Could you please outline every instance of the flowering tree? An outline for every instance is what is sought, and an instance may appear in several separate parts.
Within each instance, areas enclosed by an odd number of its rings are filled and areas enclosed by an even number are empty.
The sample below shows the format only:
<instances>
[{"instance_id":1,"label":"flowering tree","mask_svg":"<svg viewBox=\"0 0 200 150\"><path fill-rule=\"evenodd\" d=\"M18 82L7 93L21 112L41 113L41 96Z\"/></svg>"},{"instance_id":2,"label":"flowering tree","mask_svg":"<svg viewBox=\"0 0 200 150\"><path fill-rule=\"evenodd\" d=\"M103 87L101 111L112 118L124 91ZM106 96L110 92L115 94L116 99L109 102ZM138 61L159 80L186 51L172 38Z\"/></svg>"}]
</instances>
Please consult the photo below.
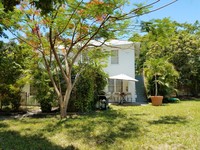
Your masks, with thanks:
<instances>
[{"instance_id":1,"label":"flowering tree","mask_svg":"<svg viewBox=\"0 0 200 150\"><path fill-rule=\"evenodd\" d=\"M105 40L100 42L103 44L107 40L114 37L119 33L123 32L128 25L130 18L149 12L157 10L158 8L150 10L159 0L146 5L136 5L133 9L128 12L124 11L124 7L128 4L128 0L88 0L90 1L82 0L49 0L51 8L49 11L43 11L45 8L40 9L42 5L42 1L34 1L31 3L27 0L23 0L12 12L3 15L11 16L9 20L8 17L2 18L1 24L8 30L16 36L19 42L24 42L32 48L38 56L43 58L45 66L56 93L58 97L61 111L61 118L65 117L71 92L82 69L78 71L75 81L72 81L72 73L73 67L77 62L81 53L89 47L97 45L92 45L91 40L101 38ZM54 75L62 73L62 78L65 84L64 90L61 85L61 80ZM165 5L166 6L172 3L170 3ZM54 73L59 72L61 73Z\"/></svg>"}]
</instances>

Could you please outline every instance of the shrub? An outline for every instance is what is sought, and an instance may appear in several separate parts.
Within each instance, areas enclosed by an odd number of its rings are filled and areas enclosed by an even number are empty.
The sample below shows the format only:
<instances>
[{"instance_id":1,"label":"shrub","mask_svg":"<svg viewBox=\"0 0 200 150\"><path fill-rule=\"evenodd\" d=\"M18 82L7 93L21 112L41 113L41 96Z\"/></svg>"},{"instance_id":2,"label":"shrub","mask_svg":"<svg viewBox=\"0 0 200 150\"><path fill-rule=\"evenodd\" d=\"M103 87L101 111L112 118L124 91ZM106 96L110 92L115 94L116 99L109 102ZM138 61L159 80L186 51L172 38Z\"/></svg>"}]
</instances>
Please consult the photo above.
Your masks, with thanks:
<instances>
[{"instance_id":1,"label":"shrub","mask_svg":"<svg viewBox=\"0 0 200 150\"><path fill-rule=\"evenodd\" d=\"M0 93L1 91L1 109L4 106L8 107L10 104L12 108L12 110L17 111L18 111L21 104L20 88L18 87L17 87L6 85L0 87L1 88Z\"/></svg>"},{"instance_id":2,"label":"shrub","mask_svg":"<svg viewBox=\"0 0 200 150\"><path fill-rule=\"evenodd\" d=\"M51 85L51 83L48 77L48 75L46 71L40 68L36 68L38 69L34 71L34 76L33 74L34 79L33 82L34 80L33 85L35 89L36 87L36 94L35 96L37 100L40 104L42 112L51 112L52 106L52 104L55 98L55 96L53 88Z\"/></svg>"},{"instance_id":3,"label":"shrub","mask_svg":"<svg viewBox=\"0 0 200 150\"><path fill-rule=\"evenodd\" d=\"M42 99L40 103L41 108L42 112L51 112L52 106L50 102L52 100L48 99Z\"/></svg>"},{"instance_id":4,"label":"shrub","mask_svg":"<svg viewBox=\"0 0 200 150\"><path fill-rule=\"evenodd\" d=\"M94 110L95 108L96 103L98 99L98 96L99 92L103 90L107 83L107 77L106 73L102 70L101 66L93 65L89 65L89 63L87 67L86 65L86 68L81 74L71 94L70 100L69 103L68 111L72 111L87 112Z\"/></svg>"}]
</instances>

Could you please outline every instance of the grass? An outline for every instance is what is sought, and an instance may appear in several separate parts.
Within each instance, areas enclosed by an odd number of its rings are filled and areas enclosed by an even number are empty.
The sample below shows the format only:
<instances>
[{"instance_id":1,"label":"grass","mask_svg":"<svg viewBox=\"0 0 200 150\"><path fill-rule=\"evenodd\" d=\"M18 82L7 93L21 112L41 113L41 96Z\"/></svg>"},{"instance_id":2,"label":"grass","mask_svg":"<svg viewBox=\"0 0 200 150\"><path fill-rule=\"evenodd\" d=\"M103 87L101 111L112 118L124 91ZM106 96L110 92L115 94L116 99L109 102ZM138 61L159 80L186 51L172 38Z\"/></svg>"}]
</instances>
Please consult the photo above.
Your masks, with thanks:
<instances>
[{"instance_id":1,"label":"grass","mask_svg":"<svg viewBox=\"0 0 200 150\"><path fill-rule=\"evenodd\" d=\"M188 149L192 150L199 149L200 145L200 101L184 101L176 104L167 104L157 107L149 105L145 106L113 106L107 111L101 111L85 115L75 115L65 120L60 120L58 116L49 116L37 118L32 117L18 118L19 119L0 117L0 150L8 150L12 149L17 150L61 150L66 149L71 150L75 149L86 150L108 150L141 150L183 150Z\"/></svg>"}]
</instances>

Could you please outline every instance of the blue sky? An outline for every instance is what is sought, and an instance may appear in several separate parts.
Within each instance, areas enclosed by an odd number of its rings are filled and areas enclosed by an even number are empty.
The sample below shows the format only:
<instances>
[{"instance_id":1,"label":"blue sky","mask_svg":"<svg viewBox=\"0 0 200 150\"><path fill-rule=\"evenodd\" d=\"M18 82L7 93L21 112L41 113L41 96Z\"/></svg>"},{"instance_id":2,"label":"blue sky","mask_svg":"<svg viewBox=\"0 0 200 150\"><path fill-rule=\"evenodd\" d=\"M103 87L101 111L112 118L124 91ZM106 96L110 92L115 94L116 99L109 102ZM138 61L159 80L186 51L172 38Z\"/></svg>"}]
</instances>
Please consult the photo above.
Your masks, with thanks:
<instances>
[{"instance_id":1,"label":"blue sky","mask_svg":"<svg viewBox=\"0 0 200 150\"><path fill-rule=\"evenodd\" d=\"M189 23L194 23L197 19L200 23L200 0L179 0L174 3L173 4L159 10L139 17L139 20L142 21L148 21L152 19L161 19L166 17L170 17L171 19L180 23L188 22ZM159 0L161 1L154 6L158 7L163 6L163 5L173 1L174 0ZM157 0L130 0L131 3L134 3L147 1L147 3L155 2ZM9 41L4 39L5 43L6 42Z\"/></svg>"},{"instance_id":2,"label":"blue sky","mask_svg":"<svg viewBox=\"0 0 200 150\"><path fill-rule=\"evenodd\" d=\"M189 23L193 23L197 20L200 21L200 0L179 0L177 1L171 5L168 6L162 9L155 12L149 13L151 14L146 14L138 18L142 21L147 21L151 19L161 19L165 17L170 17L172 21L173 20L176 21L180 23L188 22ZM173 0L160 0L160 1L157 6L161 6L166 3L171 1ZM149 0L149 2L152 2L154 0Z\"/></svg>"}]
</instances>

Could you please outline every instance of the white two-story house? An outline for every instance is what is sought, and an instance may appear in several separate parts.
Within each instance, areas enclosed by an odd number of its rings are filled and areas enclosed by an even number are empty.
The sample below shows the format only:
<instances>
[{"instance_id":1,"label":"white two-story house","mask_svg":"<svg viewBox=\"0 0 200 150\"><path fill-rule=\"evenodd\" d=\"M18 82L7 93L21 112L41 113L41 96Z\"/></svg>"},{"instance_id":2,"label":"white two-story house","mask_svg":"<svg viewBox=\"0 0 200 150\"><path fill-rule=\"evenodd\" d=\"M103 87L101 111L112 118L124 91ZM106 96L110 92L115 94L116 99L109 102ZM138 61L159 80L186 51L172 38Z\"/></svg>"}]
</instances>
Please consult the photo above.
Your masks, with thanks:
<instances>
[{"instance_id":1,"label":"white two-story house","mask_svg":"<svg viewBox=\"0 0 200 150\"><path fill-rule=\"evenodd\" d=\"M126 101L131 102L135 102L136 100L136 95L135 82L137 82L137 80L135 80L135 57L139 52L139 43L130 42L130 41L115 40L111 40L107 42L106 42L102 45L102 49L112 52L110 57L108 57L108 63L106 68L104 68L104 71L108 74L110 78L106 87L105 90L109 98L109 101L119 101L120 97L120 93L125 93L126 98L125 96ZM99 45L98 41L94 44ZM113 76L117 76L116 78L112 78ZM120 78L125 78L121 81ZM128 75L128 78L124 77Z\"/></svg>"},{"instance_id":2,"label":"white two-story house","mask_svg":"<svg viewBox=\"0 0 200 150\"><path fill-rule=\"evenodd\" d=\"M135 102L136 100L136 94L135 81L136 83L135 76L135 57L139 52L139 43L130 42L130 41L115 40L111 40L107 42L105 42L102 46L102 42L99 42L94 40L90 42L94 45L99 46L101 45L102 49L106 51L110 51L111 52L111 56L109 56L107 62L107 67L103 69L111 78L109 79L108 84L104 90L107 95L108 95L109 99L110 102L114 101L118 102L122 97L120 97L120 93L126 93L125 97L128 102ZM32 99L31 91L31 87L28 83L24 88L24 92L29 94L28 95L29 101L34 101L30 103L37 104L36 100ZM121 75L122 73L132 79L126 79L122 80L118 79L111 79L112 77L117 75Z\"/></svg>"}]
</instances>

